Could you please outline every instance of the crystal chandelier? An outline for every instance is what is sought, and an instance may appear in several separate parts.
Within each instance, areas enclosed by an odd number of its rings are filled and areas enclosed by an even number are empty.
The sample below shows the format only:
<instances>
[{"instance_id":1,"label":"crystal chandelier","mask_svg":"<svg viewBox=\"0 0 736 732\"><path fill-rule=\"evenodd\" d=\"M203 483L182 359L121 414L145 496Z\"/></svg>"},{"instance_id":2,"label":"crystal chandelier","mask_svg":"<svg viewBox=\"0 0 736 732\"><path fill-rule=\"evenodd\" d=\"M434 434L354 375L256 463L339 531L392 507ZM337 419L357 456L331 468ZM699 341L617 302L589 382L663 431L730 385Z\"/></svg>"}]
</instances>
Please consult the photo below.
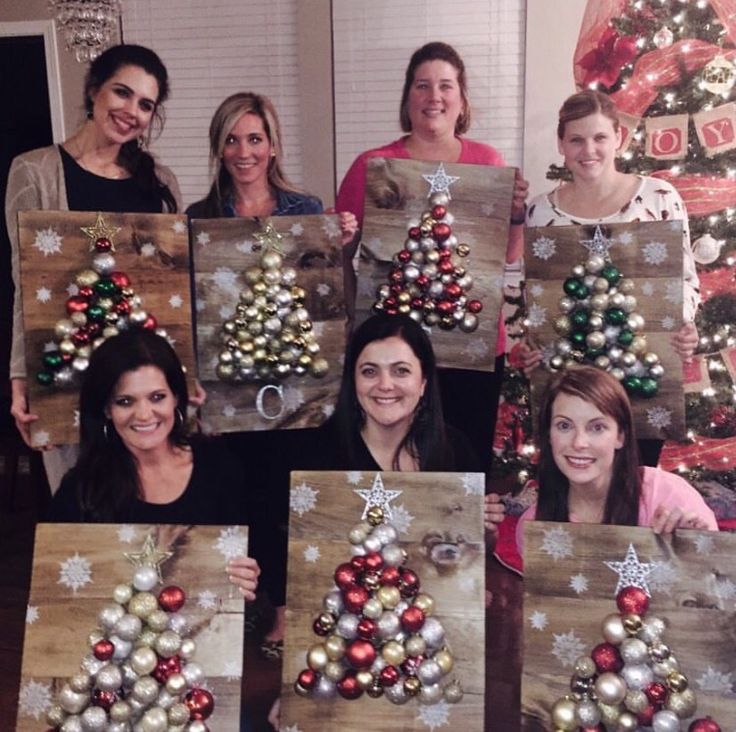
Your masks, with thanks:
<instances>
[{"instance_id":1,"label":"crystal chandelier","mask_svg":"<svg viewBox=\"0 0 736 732\"><path fill-rule=\"evenodd\" d=\"M119 0L49 0L49 6L55 14L58 27L65 40L67 50L73 51L77 62L84 63L95 58L108 46L118 27L121 9Z\"/></svg>"}]
</instances>

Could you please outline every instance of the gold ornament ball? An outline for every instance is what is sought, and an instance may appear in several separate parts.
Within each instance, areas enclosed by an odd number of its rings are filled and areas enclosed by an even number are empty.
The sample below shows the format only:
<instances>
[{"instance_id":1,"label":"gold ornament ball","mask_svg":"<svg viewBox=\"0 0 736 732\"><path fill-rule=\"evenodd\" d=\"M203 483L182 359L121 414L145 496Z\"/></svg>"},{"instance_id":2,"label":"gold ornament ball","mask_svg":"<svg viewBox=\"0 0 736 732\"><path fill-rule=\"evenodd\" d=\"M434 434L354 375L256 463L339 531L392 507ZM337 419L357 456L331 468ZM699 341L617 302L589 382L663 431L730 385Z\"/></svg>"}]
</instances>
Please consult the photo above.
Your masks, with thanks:
<instances>
[{"instance_id":1,"label":"gold ornament ball","mask_svg":"<svg viewBox=\"0 0 736 732\"><path fill-rule=\"evenodd\" d=\"M697 707L697 701L696 696L691 689L687 688L680 692L674 692L669 695L666 704L666 708L674 712L679 718L684 719L691 717L695 714Z\"/></svg>"},{"instance_id":2,"label":"gold ornament ball","mask_svg":"<svg viewBox=\"0 0 736 732\"><path fill-rule=\"evenodd\" d=\"M623 626L628 635L634 636L642 629L642 620L640 616L636 614L626 614L621 617Z\"/></svg>"},{"instance_id":3,"label":"gold ornament ball","mask_svg":"<svg viewBox=\"0 0 736 732\"><path fill-rule=\"evenodd\" d=\"M628 691L624 699L624 705L627 710L636 714L645 710L649 706L649 701L644 692L637 689L633 689Z\"/></svg>"},{"instance_id":4,"label":"gold ornament ball","mask_svg":"<svg viewBox=\"0 0 736 732\"><path fill-rule=\"evenodd\" d=\"M176 654L179 650L181 646L181 637L175 631L167 630L160 634L157 638L155 644L155 649L159 655L168 658Z\"/></svg>"},{"instance_id":5,"label":"gold ornament ball","mask_svg":"<svg viewBox=\"0 0 736 732\"><path fill-rule=\"evenodd\" d=\"M405 642L406 652L411 656L418 656L423 655L426 648L426 642L421 635L411 635Z\"/></svg>"},{"instance_id":6,"label":"gold ornament ball","mask_svg":"<svg viewBox=\"0 0 736 732\"><path fill-rule=\"evenodd\" d=\"M322 644L315 644L308 650L307 657L307 664L312 670L321 671L329 661L328 655L324 645Z\"/></svg>"},{"instance_id":7,"label":"gold ornament ball","mask_svg":"<svg viewBox=\"0 0 736 732\"><path fill-rule=\"evenodd\" d=\"M421 688L421 683L418 678L413 676L410 676L405 679L404 684L404 688L407 693L411 696L416 696L419 692Z\"/></svg>"},{"instance_id":8,"label":"gold ornament ball","mask_svg":"<svg viewBox=\"0 0 736 732\"><path fill-rule=\"evenodd\" d=\"M372 526L376 526L384 522L384 513L383 509L379 506L370 506L367 513L367 519L368 523Z\"/></svg>"},{"instance_id":9,"label":"gold ornament ball","mask_svg":"<svg viewBox=\"0 0 736 732\"><path fill-rule=\"evenodd\" d=\"M674 692L684 692L688 687L688 680L685 675L678 671L670 674L667 678L666 683L669 689L670 689Z\"/></svg>"},{"instance_id":10,"label":"gold ornament ball","mask_svg":"<svg viewBox=\"0 0 736 732\"><path fill-rule=\"evenodd\" d=\"M298 681L294 683L294 690L297 695L304 697L310 697L310 691L304 688Z\"/></svg>"},{"instance_id":11,"label":"gold ornament ball","mask_svg":"<svg viewBox=\"0 0 736 732\"><path fill-rule=\"evenodd\" d=\"M314 377L319 378L323 377L328 373L329 369L329 364L327 359L321 357L313 359L311 366L311 372Z\"/></svg>"},{"instance_id":12,"label":"gold ornament ball","mask_svg":"<svg viewBox=\"0 0 736 732\"><path fill-rule=\"evenodd\" d=\"M627 691L627 687L625 682L622 677L613 672L604 672L598 676L595 682L595 689L599 699L605 704L612 705L616 705L623 701Z\"/></svg>"},{"instance_id":13,"label":"gold ornament ball","mask_svg":"<svg viewBox=\"0 0 736 732\"><path fill-rule=\"evenodd\" d=\"M392 665L398 666L405 660L406 656L405 648L400 642L392 640L387 642L384 646L381 652L382 656L386 662Z\"/></svg>"},{"instance_id":14,"label":"gold ornament ball","mask_svg":"<svg viewBox=\"0 0 736 732\"><path fill-rule=\"evenodd\" d=\"M159 609L157 597L149 592L139 592L133 596L128 605L128 612L143 619L147 618L152 612Z\"/></svg>"},{"instance_id":15,"label":"gold ornament ball","mask_svg":"<svg viewBox=\"0 0 736 732\"><path fill-rule=\"evenodd\" d=\"M570 333L571 329L571 325L569 317L562 315L555 318L553 325L556 332L561 335L566 335Z\"/></svg>"},{"instance_id":16,"label":"gold ornament ball","mask_svg":"<svg viewBox=\"0 0 736 732\"><path fill-rule=\"evenodd\" d=\"M362 612L365 617L375 620L379 619L384 612L384 608L380 600L376 597L371 597L364 603Z\"/></svg>"},{"instance_id":17,"label":"gold ornament ball","mask_svg":"<svg viewBox=\"0 0 736 732\"><path fill-rule=\"evenodd\" d=\"M196 642L191 638L186 638L182 640L181 647L179 651L179 655L186 660L192 658L196 650Z\"/></svg>"},{"instance_id":18,"label":"gold ornament ball","mask_svg":"<svg viewBox=\"0 0 736 732\"><path fill-rule=\"evenodd\" d=\"M445 648L438 650L434 655L433 658L437 663L442 671L443 674L448 674L454 666L454 658L450 652Z\"/></svg>"},{"instance_id":19,"label":"gold ornament ball","mask_svg":"<svg viewBox=\"0 0 736 732\"><path fill-rule=\"evenodd\" d=\"M346 645L345 639L340 636L332 634L325 639L324 645L328 658L333 661L338 661L344 656Z\"/></svg>"},{"instance_id":20,"label":"gold ornament ball","mask_svg":"<svg viewBox=\"0 0 736 732\"><path fill-rule=\"evenodd\" d=\"M461 257L465 257L469 255L471 250L469 245L464 243L460 243L456 248L457 254Z\"/></svg>"},{"instance_id":21,"label":"gold ornament ball","mask_svg":"<svg viewBox=\"0 0 736 732\"><path fill-rule=\"evenodd\" d=\"M149 628L145 628L141 633L135 643L136 647L149 647L153 648L155 644L158 634Z\"/></svg>"},{"instance_id":22,"label":"gold ornament ball","mask_svg":"<svg viewBox=\"0 0 736 732\"><path fill-rule=\"evenodd\" d=\"M335 682L339 681L345 676L345 668L341 662L337 661L328 661L321 672L329 679Z\"/></svg>"},{"instance_id":23,"label":"gold ornament ball","mask_svg":"<svg viewBox=\"0 0 736 732\"><path fill-rule=\"evenodd\" d=\"M384 585L379 588L376 593L376 597L380 601L383 608L391 609L397 606L401 599L400 591L396 586Z\"/></svg>"},{"instance_id":24,"label":"gold ornament ball","mask_svg":"<svg viewBox=\"0 0 736 732\"><path fill-rule=\"evenodd\" d=\"M624 711L621 705L610 705L599 701L599 710L601 713L601 720L605 726L613 726L617 724L618 720L623 712Z\"/></svg>"},{"instance_id":25,"label":"gold ornament ball","mask_svg":"<svg viewBox=\"0 0 736 732\"><path fill-rule=\"evenodd\" d=\"M588 656L579 656L574 663L574 671L575 675L582 679L588 679L593 677L596 672L596 666L592 659Z\"/></svg>"},{"instance_id":26,"label":"gold ornament ball","mask_svg":"<svg viewBox=\"0 0 736 732\"><path fill-rule=\"evenodd\" d=\"M367 695L371 698L378 698L382 696L384 692L383 688L379 681L376 678L372 684L365 689Z\"/></svg>"},{"instance_id":27,"label":"gold ornament ball","mask_svg":"<svg viewBox=\"0 0 736 732\"><path fill-rule=\"evenodd\" d=\"M618 718L617 723L616 732L634 732L639 729L637 718L635 715L629 712L622 712Z\"/></svg>"},{"instance_id":28,"label":"gold ornament ball","mask_svg":"<svg viewBox=\"0 0 736 732\"><path fill-rule=\"evenodd\" d=\"M361 670L356 673L356 680L359 686L363 689L367 689L373 685L374 679L373 675L370 671L366 670Z\"/></svg>"},{"instance_id":29,"label":"gold ornament ball","mask_svg":"<svg viewBox=\"0 0 736 732\"><path fill-rule=\"evenodd\" d=\"M178 697L187 687L187 682L182 673L173 673L166 681L166 690L171 694Z\"/></svg>"},{"instance_id":30,"label":"gold ornament ball","mask_svg":"<svg viewBox=\"0 0 736 732\"><path fill-rule=\"evenodd\" d=\"M61 726L67 716L66 712L57 704L50 707L46 713L46 721L51 727L56 728Z\"/></svg>"},{"instance_id":31,"label":"gold ornament ball","mask_svg":"<svg viewBox=\"0 0 736 732\"><path fill-rule=\"evenodd\" d=\"M116 701L111 707L109 712L111 721L119 723L123 723L128 721L131 718L132 712L130 705L124 701ZM187 720L188 718L188 709L187 711Z\"/></svg>"},{"instance_id":32,"label":"gold ornament ball","mask_svg":"<svg viewBox=\"0 0 736 732\"><path fill-rule=\"evenodd\" d=\"M171 706L168 711L168 719L170 724L175 725L183 725L190 719L190 713L188 708L184 703L178 702Z\"/></svg>"},{"instance_id":33,"label":"gold ornament ball","mask_svg":"<svg viewBox=\"0 0 736 732\"><path fill-rule=\"evenodd\" d=\"M80 693L88 691L92 685L92 680L90 674L85 671L80 671L69 678L68 682L73 691Z\"/></svg>"},{"instance_id":34,"label":"gold ornament ball","mask_svg":"<svg viewBox=\"0 0 736 732\"><path fill-rule=\"evenodd\" d=\"M139 647L134 650L130 657L130 663L132 668L138 675L143 676L150 674L156 667L158 660L156 655L152 648L148 647Z\"/></svg>"},{"instance_id":35,"label":"gold ornament ball","mask_svg":"<svg viewBox=\"0 0 736 732\"><path fill-rule=\"evenodd\" d=\"M321 629L327 632L333 629L335 625L335 620L334 616L330 613L326 612L319 615L317 622Z\"/></svg>"},{"instance_id":36,"label":"gold ornament ball","mask_svg":"<svg viewBox=\"0 0 736 732\"><path fill-rule=\"evenodd\" d=\"M462 687L459 682L453 681L444 688L443 692L445 700L449 703L458 703L463 697L464 693Z\"/></svg>"},{"instance_id":37,"label":"gold ornament ball","mask_svg":"<svg viewBox=\"0 0 736 732\"><path fill-rule=\"evenodd\" d=\"M93 286L100 278L98 273L90 268L77 273L75 280L76 284L80 287L89 286Z\"/></svg>"},{"instance_id":38,"label":"gold ornament ball","mask_svg":"<svg viewBox=\"0 0 736 732\"><path fill-rule=\"evenodd\" d=\"M551 710L551 716L552 722L556 730L562 730L566 732L573 732L578 729L576 714L576 705L574 701L570 699L564 698L556 701Z\"/></svg>"}]
</instances>

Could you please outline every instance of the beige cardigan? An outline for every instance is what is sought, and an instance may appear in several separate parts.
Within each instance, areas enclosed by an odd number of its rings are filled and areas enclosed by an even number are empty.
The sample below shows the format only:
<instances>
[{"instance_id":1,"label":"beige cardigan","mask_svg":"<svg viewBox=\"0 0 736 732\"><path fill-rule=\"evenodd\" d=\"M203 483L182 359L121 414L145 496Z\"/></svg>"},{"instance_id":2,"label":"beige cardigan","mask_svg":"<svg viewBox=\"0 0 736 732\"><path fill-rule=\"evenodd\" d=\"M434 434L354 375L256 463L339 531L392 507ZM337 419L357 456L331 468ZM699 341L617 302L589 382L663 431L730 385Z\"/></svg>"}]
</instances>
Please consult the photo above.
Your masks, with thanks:
<instances>
[{"instance_id":1,"label":"beige cardigan","mask_svg":"<svg viewBox=\"0 0 736 732\"><path fill-rule=\"evenodd\" d=\"M13 160L8 177L5 205L6 222L11 248L12 273L15 289L13 316L13 333L10 362L10 378L26 378L25 350L22 311L19 244L17 222L17 213L26 210L69 210L61 155L57 146L51 146L30 151L18 156ZM159 180L169 188L177 203L178 211L182 210L181 194L175 177L171 170L164 166L156 165L156 174Z\"/></svg>"}]
</instances>

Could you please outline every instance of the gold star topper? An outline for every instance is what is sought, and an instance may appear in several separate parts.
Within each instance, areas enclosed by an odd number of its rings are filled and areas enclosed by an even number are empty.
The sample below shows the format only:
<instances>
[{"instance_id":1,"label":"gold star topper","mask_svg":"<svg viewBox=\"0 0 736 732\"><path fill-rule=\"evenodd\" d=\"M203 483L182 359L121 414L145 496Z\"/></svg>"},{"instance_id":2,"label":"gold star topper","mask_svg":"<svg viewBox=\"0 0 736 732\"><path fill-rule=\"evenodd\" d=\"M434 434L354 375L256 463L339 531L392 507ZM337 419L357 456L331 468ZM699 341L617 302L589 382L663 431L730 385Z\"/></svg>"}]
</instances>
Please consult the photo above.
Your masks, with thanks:
<instances>
[{"instance_id":1,"label":"gold star topper","mask_svg":"<svg viewBox=\"0 0 736 732\"><path fill-rule=\"evenodd\" d=\"M261 231L254 233L254 237L258 243L257 248L254 247L254 251L258 251L262 248L267 249L274 249L281 252L281 244L283 237L276 230L270 220L267 220Z\"/></svg>"},{"instance_id":2,"label":"gold star topper","mask_svg":"<svg viewBox=\"0 0 736 732\"><path fill-rule=\"evenodd\" d=\"M161 551L157 550L152 534L148 534L140 551L136 552L124 552L124 556L136 567L150 566L155 568L158 576L159 582L163 582L161 570L161 565L175 554L170 551Z\"/></svg>"},{"instance_id":3,"label":"gold star topper","mask_svg":"<svg viewBox=\"0 0 736 732\"><path fill-rule=\"evenodd\" d=\"M90 251L95 251L95 244L98 239L104 238L109 240L111 244L110 252L115 252L113 240L114 236L118 234L121 228L108 226L101 213L98 213L95 225L91 227L80 227L83 233L90 238L91 242Z\"/></svg>"}]
</instances>

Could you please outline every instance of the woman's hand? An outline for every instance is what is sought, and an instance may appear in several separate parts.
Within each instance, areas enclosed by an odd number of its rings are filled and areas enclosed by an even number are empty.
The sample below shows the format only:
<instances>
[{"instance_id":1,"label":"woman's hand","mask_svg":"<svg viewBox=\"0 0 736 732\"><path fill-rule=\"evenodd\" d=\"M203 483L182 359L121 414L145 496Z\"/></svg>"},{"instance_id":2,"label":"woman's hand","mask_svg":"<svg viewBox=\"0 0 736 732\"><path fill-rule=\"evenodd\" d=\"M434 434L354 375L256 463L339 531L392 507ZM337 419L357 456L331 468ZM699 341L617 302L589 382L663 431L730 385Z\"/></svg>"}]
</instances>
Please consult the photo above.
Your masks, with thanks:
<instances>
[{"instance_id":1,"label":"woman's hand","mask_svg":"<svg viewBox=\"0 0 736 732\"><path fill-rule=\"evenodd\" d=\"M698 332L694 323L689 322L682 325L680 329L672 336L672 344L676 352L684 362L689 362L693 355L698 344L699 338Z\"/></svg>"},{"instance_id":2,"label":"woman's hand","mask_svg":"<svg viewBox=\"0 0 736 732\"><path fill-rule=\"evenodd\" d=\"M280 696L274 702L268 715L267 720L277 732L280 728Z\"/></svg>"},{"instance_id":3,"label":"woman's hand","mask_svg":"<svg viewBox=\"0 0 736 732\"><path fill-rule=\"evenodd\" d=\"M194 381L195 386L194 393L189 395L189 406L196 408L200 408L206 401L207 397L207 393L197 378Z\"/></svg>"},{"instance_id":4,"label":"woman's hand","mask_svg":"<svg viewBox=\"0 0 736 732\"><path fill-rule=\"evenodd\" d=\"M356 217L352 212L347 211L343 211L338 213L342 237L341 242L344 247L352 243L358 232L358 221Z\"/></svg>"},{"instance_id":5,"label":"woman's hand","mask_svg":"<svg viewBox=\"0 0 736 732\"><path fill-rule=\"evenodd\" d=\"M530 345L528 341L524 340L520 343L518 352L522 370L528 379L535 369L542 363L543 357L543 351Z\"/></svg>"},{"instance_id":6,"label":"woman's hand","mask_svg":"<svg viewBox=\"0 0 736 732\"><path fill-rule=\"evenodd\" d=\"M28 412L27 394L27 379L15 378L11 380L12 398L10 412L15 421L15 424L24 442L30 447L35 448L31 441L30 424L39 419L38 415L32 414ZM51 449L52 446L47 446L42 449Z\"/></svg>"},{"instance_id":7,"label":"woman's hand","mask_svg":"<svg viewBox=\"0 0 736 732\"><path fill-rule=\"evenodd\" d=\"M670 533L678 528L689 529L707 530L709 527L705 519L699 516L694 512L690 511L686 511L678 507L669 508L661 504L655 511L652 520L652 528L655 534Z\"/></svg>"},{"instance_id":8,"label":"woman's hand","mask_svg":"<svg viewBox=\"0 0 736 732\"><path fill-rule=\"evenodd\" d=\"M233 559L227 566L226 570L228 573L230 582L235 585L246 600L247 601L254 601L258 583L258 578L261 571L255 558L244 556Z\"/></svg>"},{"instance_id":9,"label":"woman's hand","mask_svg":"<svg viewBox=\"0 0 736 732\"><path fill-rule=\"evenodd\" d=\"M511 221L515 224L523 224L526 211L526 202L529 191L529 185L528 181L524 179L519 169L516 169L512 198L511 213Z\"/></svg>"},{"instance_id":10,"label":"woman's hand","mask_svg":"<svg viewBox=\"0 0 736 732\"><path fill-rule=\"evenodd\" d=\"M499 495L495 493L490 493L485 496L484 501L484 525L486 530L494 534L498 532L498 525L505 519L505 507Z\"/></svg>"}]
</instances>

